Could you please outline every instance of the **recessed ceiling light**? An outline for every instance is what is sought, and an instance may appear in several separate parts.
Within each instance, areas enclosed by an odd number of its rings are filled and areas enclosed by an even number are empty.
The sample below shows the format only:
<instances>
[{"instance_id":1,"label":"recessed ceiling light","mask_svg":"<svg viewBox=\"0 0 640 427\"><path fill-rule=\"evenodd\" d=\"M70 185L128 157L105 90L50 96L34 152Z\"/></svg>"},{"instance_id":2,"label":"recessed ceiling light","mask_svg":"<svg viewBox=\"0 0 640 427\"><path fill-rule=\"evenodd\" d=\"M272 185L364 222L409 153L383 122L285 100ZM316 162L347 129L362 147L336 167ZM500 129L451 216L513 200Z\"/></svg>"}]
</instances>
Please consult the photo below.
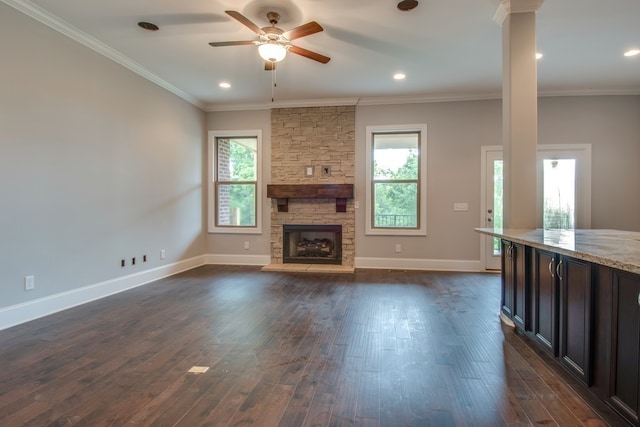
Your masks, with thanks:
<instances>
[{"instance_id":1,"label":"recessed ceiling light","mask_svg":"<svg viewBox=\"0 0 640 427\"><path fill-rule=\"evenodd\" d=\"M633 50L629 50L623 54L627 57L635 56L639 54L640 54L640 50L636 49L631 49Z\"/></svg>"},{"instance_id":2,"label":"recessed ceiling light","mask_svg":"<svg viewBox=\"0 0 640 427\"><path fill-rule=\"evenodd\" d=\"M219 87L226 89L230 88L231 86L231 84L227 82L221 82L220 84L219 82Z\"/></svg>"},{"instance_id":3,"label":"recessed ceiling light","mask_svg":"<svg viewBox=\"0 0 640 427\"><path fill-rule=\"evenodd\" d=\"M138 26L146 30L152 31L156 31L159 30L159 27L153 23L147 22L141 21L143 22L138 22Z\"/></svg>"},{"instance_id":4,"label":"recessed ceiling light","mask_svg":"<svg viewBox=\"0 0 640 427\"><path fill-rule=\"evenodd\" d=\"M543 56L543 54L539 52L537 52L535 56L537 60L541 59Z\"/></svg>"},{"instance_id":5,"label":"recessed ceiling light","mask_svg":"<svg viewBox=\"0 0 640 427\"><path fill-rule=\"evenodd\" d=\"M392 77L396 80L402 80L406 78L406 75L403 73L397 73Z\"/></svg>"}]
</instances>

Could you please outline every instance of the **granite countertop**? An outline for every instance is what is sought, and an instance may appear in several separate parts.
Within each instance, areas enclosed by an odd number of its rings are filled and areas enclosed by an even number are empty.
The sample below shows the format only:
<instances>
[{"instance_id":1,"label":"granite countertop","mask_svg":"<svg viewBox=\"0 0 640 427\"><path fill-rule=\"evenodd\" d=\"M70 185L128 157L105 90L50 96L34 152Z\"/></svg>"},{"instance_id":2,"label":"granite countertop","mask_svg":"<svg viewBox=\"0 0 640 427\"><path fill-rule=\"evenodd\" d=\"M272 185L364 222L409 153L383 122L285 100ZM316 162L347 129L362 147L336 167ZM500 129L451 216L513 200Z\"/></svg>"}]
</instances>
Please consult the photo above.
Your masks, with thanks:
<instances>
[{"instance_id":1,"label":"granite countertop","mask_svg":"<svg viewBox=\"0 0 640 427\"><path fill-rule=\"evenodd\" d=\"M555 229L551 230L535 229L510 229L476 228L478 232L529 246L547 250L579 259L630 272L640 274L640 232L599 229L583 229L569 230Z\"/></svg>"}]
</instances>

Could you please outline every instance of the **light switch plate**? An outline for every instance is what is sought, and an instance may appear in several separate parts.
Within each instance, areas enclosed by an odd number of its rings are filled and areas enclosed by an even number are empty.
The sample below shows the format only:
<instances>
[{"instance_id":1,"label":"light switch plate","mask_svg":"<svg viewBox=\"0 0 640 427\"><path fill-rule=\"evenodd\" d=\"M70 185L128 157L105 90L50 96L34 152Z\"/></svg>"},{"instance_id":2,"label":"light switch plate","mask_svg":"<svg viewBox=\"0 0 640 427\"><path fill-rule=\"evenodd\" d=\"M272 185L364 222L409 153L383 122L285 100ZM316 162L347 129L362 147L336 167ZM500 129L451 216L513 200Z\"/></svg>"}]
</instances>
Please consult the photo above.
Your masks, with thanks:
<instances>
[{"instance_id":1,"label":"light switch plate","mask_svg":"<svg viewBox=\"0 0 640 427\"><path fill-rule=\"evenodd\" d=\"M312 166L305 166L304 169L305 176L310 177L312 177L314 174L314 167Z\"/></svg>"}]
</instances>

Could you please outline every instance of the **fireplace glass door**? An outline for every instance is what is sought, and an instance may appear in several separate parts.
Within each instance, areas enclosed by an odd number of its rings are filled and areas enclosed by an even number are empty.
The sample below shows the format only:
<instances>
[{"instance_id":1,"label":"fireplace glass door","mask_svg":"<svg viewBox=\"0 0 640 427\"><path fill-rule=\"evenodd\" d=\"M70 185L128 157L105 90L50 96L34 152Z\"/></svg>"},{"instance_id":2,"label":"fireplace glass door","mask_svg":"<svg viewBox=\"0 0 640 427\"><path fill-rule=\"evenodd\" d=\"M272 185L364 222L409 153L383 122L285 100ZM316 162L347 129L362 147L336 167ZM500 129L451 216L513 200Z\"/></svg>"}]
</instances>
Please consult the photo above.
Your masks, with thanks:
<instances>
[{"instance_id":1,"label":"fireplace glass door","mask_svg":"<svg viewBox=\"0 0 640 427\"><path fill-rule=\"evenodd\" d=\"M341 240L342 234L342 229L341 225L296 225L285 224L283 227L283 263L326 264L333 264L340 265L342 261L342 244Z\"/></svg>"}]
</instances>

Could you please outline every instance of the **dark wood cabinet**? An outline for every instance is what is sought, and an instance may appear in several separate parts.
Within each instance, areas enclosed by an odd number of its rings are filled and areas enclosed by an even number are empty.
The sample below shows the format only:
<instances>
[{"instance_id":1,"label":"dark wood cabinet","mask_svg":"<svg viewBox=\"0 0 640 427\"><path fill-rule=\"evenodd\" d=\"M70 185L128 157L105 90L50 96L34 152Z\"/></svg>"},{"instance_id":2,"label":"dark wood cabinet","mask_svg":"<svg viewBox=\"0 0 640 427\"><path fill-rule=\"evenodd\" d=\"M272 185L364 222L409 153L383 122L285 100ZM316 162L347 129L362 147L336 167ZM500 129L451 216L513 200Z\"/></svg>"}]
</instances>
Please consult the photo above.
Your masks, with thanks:
<instances>
[{"instance_id":1,"label":"dark wood cabinet","mask_svg":"<svg viewBox=\"0 0 640 427\"><path fill-rule=\"evenodd\" d=\"M528 248L524 245L503 240L502 245L502 312L513 321L517 328L524 330L528 329L528 313L527 306L529 298L528 291L527 258Z\"/></svg>"},{"instance_id":2,"label":"dark wood cabinet","mask_svg":"<svg viewBox=\"0 0 640 427\"><path fill-rule=\"evenodd\" d=\"M591 385L592 323L592 306L593 284L591 271L592 263L560 255L556 270L556 275L559 285L559 356L563 364L583 382L587 385Z\"/></svg>"},{"instance_id":3,"label":"dark wood cabinet","mask_svg":"<svg viewBox=\"0 0 640 427\"><path fill-rule=\"evenodd\" d=\"M514 266L512 250L513 250L513 243L508 241L502 240L501 243L501 251L502 255L501 260L502 274L501 307L502 313L506 315L511 320L513 313L513 305L515 289L514 288L515 266Z\"/></svg>"},{"instance_id":4,"label":"dark wood cabinet","mask_svg":"<svg viewBox=\"0 0 640 427\"><path fill-rule=\"evenodd\" d=\"M557 356L558 352L558 285L556 279L556 274L557 254L536 248L533 250L532 287L532 334L535 340L546 350L553 356Z\"/></svg>"},{"instance_id":5,"label":"dark wood cabinet","mask_svg":"<svg viewBox=\"0 0 640 427\"><path fill-rule=\"evenodd\" d=\"M591 358L592 348L591 344L593 285L590 263L537 248L533 250L532 287L532 321L531 334L537 343L555 357L559 357L564 366L588 386L591 380Z\"/></svg>"},{"instance_id":6,"label":"dark wood cabinet","mask_svg":"<svg viewBox=\"0 0 640 427\"><path fill-rule=\"evenodd\" d=\"M640 276L633 274L614 270L612 279L613 305L612 315L611 348L611 354L610 361L611 365L609 391L609 403L625 417L636 425L640 425L640 305Z\"/></svg>"},{"instance_id":7,"label":"dark wood cabinet","mask_svg":"<svg viewBox=\"0 0 640 427\"><path fill-rule=\"evenodd\" d=\"M553 248L546 245L540 247L510 241L505 239L502 243L502 292L501 311L534 343L545 350L599 398L607 403L633 425L640 427L640 274L622 271L606 265L587 261L556 252Z\"/></svg>"}]
</instances>

